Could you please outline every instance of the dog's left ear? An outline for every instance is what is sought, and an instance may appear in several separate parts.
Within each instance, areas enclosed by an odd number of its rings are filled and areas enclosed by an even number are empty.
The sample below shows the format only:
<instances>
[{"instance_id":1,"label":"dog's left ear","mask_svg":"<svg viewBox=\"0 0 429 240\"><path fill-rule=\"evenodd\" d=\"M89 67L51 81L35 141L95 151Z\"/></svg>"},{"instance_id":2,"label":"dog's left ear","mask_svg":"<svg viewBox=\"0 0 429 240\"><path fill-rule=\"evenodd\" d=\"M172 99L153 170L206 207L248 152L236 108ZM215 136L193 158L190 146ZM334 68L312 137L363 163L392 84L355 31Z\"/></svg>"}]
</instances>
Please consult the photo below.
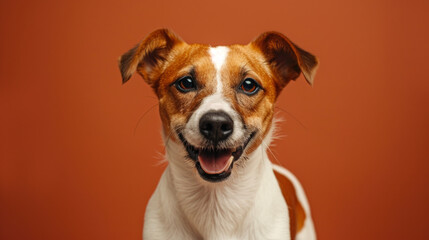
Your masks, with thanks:
<instances>
[{"instance_id":1,"label":"dog's left ear","mask_svg":"<svg viewBox=\"0 0 429 240\"><path fill-rule=\"evenodd\" d=\"M267 62L274 73L280 81L279 85L282 89L290 80L295 80L300 74L302 72L305 78L310 85L313 85L314 78L318 65L318 61L316 57L310 53L300 48L282 34L277 32L264 32L257 39L250 43L255 47L259 48L265 57Z\"/></svg>"},{"instance_id":2,"label":"dog's left ear","mask_svg":"<svg viewBox=\"0 0 429 240\"><path fill-rule=\"evenodd\" d=\"M127 82L136 71L137 71L150 86L154 87L157 76L157 69L160 69L166 61L168 56L174 47L179 44L184 42L177 36L168 29L160 29L151 33L139 44L124 54L119 59L119 66L121 73L123 83Z\"/></svg>"}]
</instances>

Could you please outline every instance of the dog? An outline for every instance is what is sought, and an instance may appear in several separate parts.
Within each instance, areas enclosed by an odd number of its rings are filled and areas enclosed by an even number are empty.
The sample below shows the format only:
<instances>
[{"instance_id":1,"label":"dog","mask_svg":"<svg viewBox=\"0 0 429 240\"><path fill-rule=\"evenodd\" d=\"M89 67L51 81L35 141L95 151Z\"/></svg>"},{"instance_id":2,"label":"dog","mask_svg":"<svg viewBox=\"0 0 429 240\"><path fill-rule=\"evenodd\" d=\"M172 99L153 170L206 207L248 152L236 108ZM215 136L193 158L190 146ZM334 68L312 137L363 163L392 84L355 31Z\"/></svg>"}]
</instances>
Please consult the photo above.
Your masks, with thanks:
<instances>
[{"instance_id":1,"label":"dog","mask_svg":"<svg viewBox=\"0 0 429 240\"><path fill-rule=\"evenodd\" d=\"M318 63L317 58L293 43L285 36L277 32L265 32L248 44L213 47L201 44L188 44L168 29L160 29L149 34L143 41L120 57L119 65L123 83L127 82L134 73L138 72L154 91L159 101L159 112L162 122L162 135L168 164L154 193L148 203L144 219L143 238L147 240L158 239L280 239L315 240L316 236L306 196L298 180L287 170L270 162L267 152L274 130L274 104L281 91L291 80L295 80L302 73L307 82L312 86Z\"/></svg>"}]
</instances>

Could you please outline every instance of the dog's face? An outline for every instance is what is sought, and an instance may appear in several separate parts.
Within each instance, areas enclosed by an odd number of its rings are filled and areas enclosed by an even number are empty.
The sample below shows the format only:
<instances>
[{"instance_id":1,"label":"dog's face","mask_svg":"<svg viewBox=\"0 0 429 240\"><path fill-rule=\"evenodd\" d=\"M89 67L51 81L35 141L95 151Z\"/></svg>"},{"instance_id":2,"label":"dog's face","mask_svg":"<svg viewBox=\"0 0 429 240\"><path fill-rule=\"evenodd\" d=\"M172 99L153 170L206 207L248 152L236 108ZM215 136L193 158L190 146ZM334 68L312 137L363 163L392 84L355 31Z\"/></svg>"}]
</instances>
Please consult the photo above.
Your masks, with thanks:
<instances>
[{"instance_id":1,"label":"dog's face","mask_svg":"<svg viewBox=\"0 0 429 240\"><path fill-rule=\"evenodd\" d=\"M197 44L187 44L168 30L161 29L151 33L145 40L122 56L120 60L120 68L125 83L136 70L154 90L159 100L159 108L165 134L167 139L180 143L186 151L185 157L192 160L196 169L202 178L208 181L215 182L224 180L230 176L234 162L242 159L256 149L271 129L276 98L289 81L297 78L301 72L311 85L317 64L317 59L309 53L299 48L281 34L273 32L264 33L248 45L234 45L226 47L213 47Z\"/></svg>"}]
</instances>

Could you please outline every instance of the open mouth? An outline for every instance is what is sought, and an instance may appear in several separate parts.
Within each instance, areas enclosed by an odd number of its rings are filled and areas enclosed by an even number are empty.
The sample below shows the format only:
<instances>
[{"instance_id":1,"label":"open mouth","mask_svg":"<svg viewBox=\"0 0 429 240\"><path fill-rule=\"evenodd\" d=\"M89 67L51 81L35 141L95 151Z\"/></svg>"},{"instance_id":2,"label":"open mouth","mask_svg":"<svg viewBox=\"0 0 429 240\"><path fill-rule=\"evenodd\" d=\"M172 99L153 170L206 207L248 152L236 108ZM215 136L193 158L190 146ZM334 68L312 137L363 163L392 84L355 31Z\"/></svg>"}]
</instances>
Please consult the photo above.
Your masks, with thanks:
<instances>
[{"instance_id":1,"label":"open mouth","mask_svg":"<svg viewBox=\"0 0 429 240\"><path fill-rule=\"evenodd\" d=\"M214 182L219 182L224 180L230 176L231 172L234 162L240 158L244 151L246 147L255 134L256 133L252 133L244 143L244 144L236 148L226 149L220 149L216 148L212 149L200 149L193 146L188 143L180 132L177 134L184 145L188 153L188 157L195 161L196 168L201 177L207 181Z\"/></svg>"}]
</instances>

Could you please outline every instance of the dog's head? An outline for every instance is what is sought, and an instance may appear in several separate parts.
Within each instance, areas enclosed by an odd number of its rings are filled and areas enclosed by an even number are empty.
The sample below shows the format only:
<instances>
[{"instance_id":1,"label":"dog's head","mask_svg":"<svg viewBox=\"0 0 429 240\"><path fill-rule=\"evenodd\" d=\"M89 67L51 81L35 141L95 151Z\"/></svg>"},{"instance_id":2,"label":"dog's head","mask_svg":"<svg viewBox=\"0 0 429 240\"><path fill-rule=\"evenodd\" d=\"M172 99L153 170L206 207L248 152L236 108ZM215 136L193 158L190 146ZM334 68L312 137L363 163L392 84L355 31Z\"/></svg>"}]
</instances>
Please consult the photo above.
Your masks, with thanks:
<instances>
[{"instance_id":1,"label":"dog's head","mask_svg":"<svg viewBox=\"0 0 429 240\"><path fill-rule=\"evenodd\" d=\"M168 139L176 142L183 146L185 157L192 160L198 172L203 179L214 182L224 180L230 176L234 162L253 152L267 135L272 127L274 104L278 95L290 80L295 80L302 72L308 83L312 85L318 62L316 57L298 47L282 34L275 32L266 32L247 45L233 45L225 47L214 47L198 44L188 44L168 30L162 29L154 32L120 58L119 64L124 84L136 70L154 90L159 100L159 109L165 135Z\"/></svg>"}]
</instances>

